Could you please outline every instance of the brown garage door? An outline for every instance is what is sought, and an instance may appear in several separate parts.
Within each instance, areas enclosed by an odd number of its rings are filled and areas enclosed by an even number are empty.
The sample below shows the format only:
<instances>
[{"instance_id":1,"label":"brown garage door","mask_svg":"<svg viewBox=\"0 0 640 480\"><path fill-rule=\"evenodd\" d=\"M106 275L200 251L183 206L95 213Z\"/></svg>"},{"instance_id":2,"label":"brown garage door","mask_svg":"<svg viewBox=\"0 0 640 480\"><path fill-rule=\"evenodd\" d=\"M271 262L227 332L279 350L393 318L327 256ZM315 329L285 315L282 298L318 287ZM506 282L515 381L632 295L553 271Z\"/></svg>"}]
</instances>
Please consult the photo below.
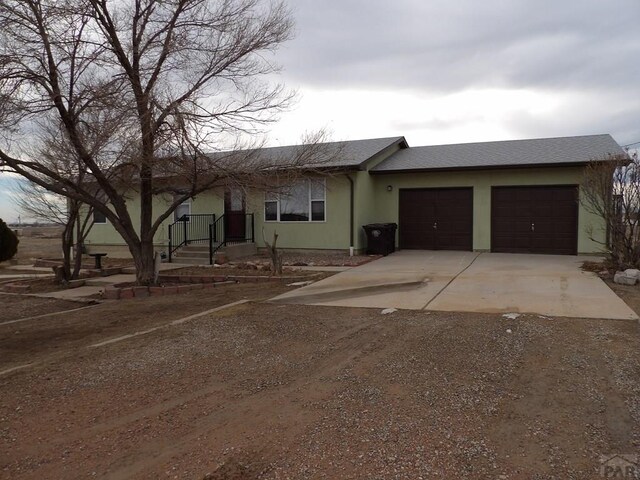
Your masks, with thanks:
<instances>
[{"instance_id":1,"label":"brown garage door","mask_svg":"<svg viewBox=\"0 0 640 480\"><path fill-rule=\"evenodd\" d=\"M578 186L538 186L534 187L492 187L492 252L559 254L568 254L572 255L577 253L578 199Z\"/></svg>"},{"instance_id":2,"label":"brown garage door","mask_svg":"<svg viewBox=\"0 0 640 480\"><path fill-rule=\"evenodd\" d=\"M402 189L399 193L399 231L400 249L455 250L472 250L473 220L473 188L443 188L441 189Z\"/></svg>"}]
</instances>

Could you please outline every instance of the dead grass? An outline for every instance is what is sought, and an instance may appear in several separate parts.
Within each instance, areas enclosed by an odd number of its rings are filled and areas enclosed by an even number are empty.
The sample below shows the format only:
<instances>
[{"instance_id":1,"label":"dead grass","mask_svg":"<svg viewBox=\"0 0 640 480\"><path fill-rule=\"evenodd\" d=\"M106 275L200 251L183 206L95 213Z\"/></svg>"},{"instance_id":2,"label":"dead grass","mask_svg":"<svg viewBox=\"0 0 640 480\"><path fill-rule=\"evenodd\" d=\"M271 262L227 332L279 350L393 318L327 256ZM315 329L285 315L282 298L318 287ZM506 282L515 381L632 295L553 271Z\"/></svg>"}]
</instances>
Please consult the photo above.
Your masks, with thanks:
<instances>
[{"instance_id":1,"label":"dead grass","mask_svg":"<svg viewBox=\"0 0 640 480\"><path fill-rule=\"evenodd\" d=\"M306 271L298 269L283 269L283 276L273 276L270 270L242 268L214 267L202 267L194 266L162 271L161 275L199 276L252 276L271 277L275 279L280 278L285 279L294 277L297 278L313 278L321 276L321 272L311 271Z\"/></svg>"},{"instance_id":2,"label":"dead grass","mask_svg":"<svg viewBox=\"0 0 640 480\"><path fill-rule=\"evenodd\" d=\"M338 253L306 252L301 253L288 251L282 251L283 265L288 266L358 266L380 258L380 255L356 255L351 257L347 254ZM242 264L246 262L253 262L266 265L270 264L269 258L265 253L241 258L231 263Z\"/></svg>"},{"instance_id":3,"label":"dead grass","mask_svg":"<svg viewBox=\"0 0 640 480\"><path fill-rule=\"evenodd\" d=\"M607 270L607 267L604 262L584 261L581 266L582 270L590 272L598 273L604 270Z\"/></svg>"},{"instance_id":4,"label":"dead grass","mask_svg":"<svg viewBox=\"0 0 640 480\"><path fill-rule=\"evenodd\" d=\"M61 242L59 238L35 237L29 237L21 236L19 238L18 251L13 260L20 265L32 265L37 258L61 258ZM10 262L4 262L0 264L0 268L9 266Z\"/></svg>"}]
</instances>

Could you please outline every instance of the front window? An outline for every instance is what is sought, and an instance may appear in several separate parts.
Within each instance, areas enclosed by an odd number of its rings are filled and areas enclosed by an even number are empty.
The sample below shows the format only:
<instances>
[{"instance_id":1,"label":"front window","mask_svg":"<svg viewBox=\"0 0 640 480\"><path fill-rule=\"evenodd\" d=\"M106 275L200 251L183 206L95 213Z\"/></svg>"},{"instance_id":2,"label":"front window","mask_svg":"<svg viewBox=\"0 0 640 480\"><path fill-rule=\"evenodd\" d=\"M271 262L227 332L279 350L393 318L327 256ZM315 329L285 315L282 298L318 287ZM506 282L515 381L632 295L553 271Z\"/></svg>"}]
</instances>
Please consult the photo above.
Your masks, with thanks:
<instances>
[{"instance_id":1,"label":"front window","mask_svg":"<svg viewBox=\"0 0 640 480\"><path fill-rule=\"evenodd\" d=\"M107 224L107 218L105 214L94 207L91 212L92 217L93 221L93 224ZM103 206L107 206L107 198L103 191L99 190L95 192L95 198L100 201Z\"/></svg>"},{"instance_id":2,"label":"front window","mask_svg":"<svg viewBox=\"0 0 640 480\"><path fill-rule=\"evenodd\" d=\"M105 224L107 223L107 219L105 214L95 209L93 211L93 223L96 224Z\"/></svg>"},{"instance_id":3,"label":"front window","mask_svg":"<svg viewBox=\"0 0 640 480\"><path fill-rule=\"evenodd\" d=\"M304 181L284 189L279 196L279 209L280 221L309 221L309 185L308 181Z\"/></svg>"},{"instance_id":4,"label":"front window","mask_svg":"<svg viewBox=\"0 0 640 480\"><path fill-rule=\"evenodd\" d=\"M310 193L311 215L311 221L325 221L325 184L324 180L320 182L312 180L310 182Z\"/></svg>"},{"instance_id":5,"label":"front window","mask_svg":"<svg viewBox=\"0 0 640 480\"><path fill-rule=\"evenodd\" d=\"M298 222L321 221L325 220L325 180L303 180L281 190L278 194L268 193L265 196L265 221Z\"/></svg>"},{"instance_id":6,"label":"front window","mask_svg":"<svg viewBox=\"0 0 640 480\"><path fill-rule=\"evenodd\" d=\"M265 221L278 221L278 200L277 196L273 193L267 193L265 197Z\"/></svg>"}]
</instances>

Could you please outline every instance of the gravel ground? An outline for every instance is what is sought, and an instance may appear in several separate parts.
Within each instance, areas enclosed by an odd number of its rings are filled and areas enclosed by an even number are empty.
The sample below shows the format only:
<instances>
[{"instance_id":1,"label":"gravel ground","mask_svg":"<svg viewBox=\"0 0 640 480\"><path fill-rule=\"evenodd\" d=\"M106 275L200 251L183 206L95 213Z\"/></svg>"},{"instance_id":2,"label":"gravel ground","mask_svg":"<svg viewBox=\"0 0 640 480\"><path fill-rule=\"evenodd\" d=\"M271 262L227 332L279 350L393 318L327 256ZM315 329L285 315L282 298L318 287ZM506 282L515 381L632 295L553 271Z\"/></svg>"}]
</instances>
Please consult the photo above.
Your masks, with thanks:
<instances>
[{"instance_id":1,"label":"gravel ground","mask_svg":"<svg viewBox=\"0 0 640 480\"><path fill-rule=\"evenodd\" d=\"M64 356L75 356L87 345L104 339L132 333L165 324L170 321L236 301L249 298L258 299L269 298L291 289L279 283L270 284L226 285L204 291L195 291L164 297L142 298L107 302L89 309L64 315L0 326L0 371L27 363L52 361ZM6 297L8 310L7 320L81 307L80 303L28 297L0 295L0 301L4 307Z\"/></svg>"},{"instance_id":2,"label":"gravel ground","mask_svg":"<svg viewBox=\"0 0 640 480\"><path fill-rule=\"evenodd\" d=\"M41 355L39 365L0 378L0 473L7 478L245 478L368 478L579 479L598 478L598 455L605 453L635 453L640 446L640 344L637 322L546 318L524 315L512 321L497 315L400 311L384 316L378 310L248 303L177 326L96 349L82 348L82 335L71 343L59 338L55 345L67 355ZM120 304L120 313L141 328L169 315L170 303L154 303L157 299L144 299ZM225 303L241 297L275 293L242 288L285 288L252 284L233 286L237 291L217 301ZM39 332L43 325L35 322L22 327L23 340ZM98 324L85 343L98 337L104 325ZM94 309L92 322L107 314ZM193 297L191 303L204 302L204 297ZM127 319L118 328L127 331Z\"/></svg>"},{"instance_id":3,"label":"gravel ground","mask_svg":"<svg viewBox=\"0 0 640 480\"><path fill-rule=\"evenodd\" d=\"M6 294L0 293L0 323L13 320L55 312L73 309L82 307L84 305L74 302L34 297L24 297L16 295Z\"/></svg>"}]
</instances>

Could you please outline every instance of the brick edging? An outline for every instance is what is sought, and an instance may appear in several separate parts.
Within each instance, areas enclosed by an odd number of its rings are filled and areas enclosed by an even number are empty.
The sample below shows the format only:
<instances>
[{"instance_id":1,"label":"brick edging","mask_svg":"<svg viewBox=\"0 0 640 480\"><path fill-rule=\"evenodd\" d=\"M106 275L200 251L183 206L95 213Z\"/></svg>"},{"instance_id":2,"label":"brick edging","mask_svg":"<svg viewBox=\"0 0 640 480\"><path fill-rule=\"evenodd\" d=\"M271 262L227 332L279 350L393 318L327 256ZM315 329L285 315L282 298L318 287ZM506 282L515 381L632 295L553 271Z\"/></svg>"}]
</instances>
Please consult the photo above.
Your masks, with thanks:
<instances>
[{"instance_id":1,"label":"brick edging","mask_svg":"<svg viewBox=\"0 0 640 480\"><path fill-rule=\"evenodd\" d=\"M175 286L138 286L130 287L106 286L101 297L104 299L116 300L134 298L145 298L151 296L164 296L178 294L196 290L201 290L207 288L213 288L221 285L234 284L237 282L231 281L222 281L220 282L206 283L187 284Z\"/></svg>"}]
</instances>

